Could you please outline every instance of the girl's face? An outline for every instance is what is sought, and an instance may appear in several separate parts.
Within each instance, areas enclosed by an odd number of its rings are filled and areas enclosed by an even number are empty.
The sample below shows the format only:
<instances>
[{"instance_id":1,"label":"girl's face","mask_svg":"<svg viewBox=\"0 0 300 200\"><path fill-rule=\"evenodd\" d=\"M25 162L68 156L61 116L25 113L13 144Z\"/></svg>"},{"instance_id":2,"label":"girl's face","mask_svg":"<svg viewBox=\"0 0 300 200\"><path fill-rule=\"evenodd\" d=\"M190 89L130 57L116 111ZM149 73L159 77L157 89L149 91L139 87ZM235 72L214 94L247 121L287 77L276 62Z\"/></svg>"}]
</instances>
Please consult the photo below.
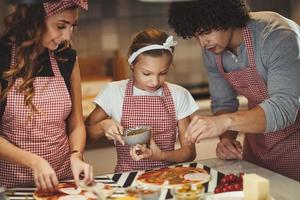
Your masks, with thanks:
<instances>
[{"instance_id":1,"label":"girl's face","mask_svg":"<svg viewBox=\"0 0 300 200\"><path fill-rule=\"evenodd\" d=\"M200 33L201 34L196 34L195 37L199 44L201 48L203 48L215 54L220 54L228 47L230 47L230 45L232 38L232 29L227 29L229 30L214 30L206 32Z\"/></svg>"},{"instance_id":2,"label":"girl's face","mask_svg":"<svg viewBox=\"0 0 300 200\"><path fill-rule=\"evenodd\" d=\"M136 62L135 62L134 66L131 66L132 72L133 70L133 75L134 85L138 88L145 91L150 92L154 92L161 87L161 85L165 82L167 74L169 70L170 60L170 56L166 54L157 57L153 57L149 55L145 55L141 54L142 55L139 55Z\"/></svg>"},{"instance_id":3,"label":"girl's face","mask_svg":"<svg viewBox=\"0 0 300 200\"><path fill-rule=\"evenodd\" d=\"M73 29L76 25L78 17L78 9L67 9L57 14L47 17L45 21L46 27L45 33L42 38L42 43L44 47L50 49L50 50L54 50L58 48L58 45L64 41L68 41L70 40Z\"/></svg>"}]
</instances>

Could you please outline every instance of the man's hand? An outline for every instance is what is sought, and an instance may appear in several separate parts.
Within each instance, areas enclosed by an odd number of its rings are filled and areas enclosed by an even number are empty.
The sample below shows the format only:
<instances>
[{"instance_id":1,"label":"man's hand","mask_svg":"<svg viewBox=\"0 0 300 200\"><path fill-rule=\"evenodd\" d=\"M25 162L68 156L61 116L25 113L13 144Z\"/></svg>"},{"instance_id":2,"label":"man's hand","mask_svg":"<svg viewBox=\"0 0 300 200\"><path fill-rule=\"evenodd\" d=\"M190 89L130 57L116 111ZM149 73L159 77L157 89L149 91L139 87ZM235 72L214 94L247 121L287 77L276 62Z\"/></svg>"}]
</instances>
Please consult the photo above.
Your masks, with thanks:
<instances>
[{"instance_id":1,"label":"man's hand","mask_svg":"<svg viewBox=\"0 0 300 200\"><path fill-rule=\"evenodd\" d=\"M194 116L191 121L187 128L185 136L187 141L190 142L195 143L199 143L202 139L215 137L219 136L224 133L227 129L228 120L224 117L224 116L221 115L217 116Z\"/></svg>"},{"instance_id":2,"label":"man's hand","mask_svg":"<svg viewBox=\"0 0 300 200\"><path fill-rule=\"evenodd\" d=\"M235 139L222 138L218 144L217 143L216 153L217 157L221 159L227 160L228 159L243 159L242 154L242 147L239 141L233 140Z\"/></svg>"}]
</instances>

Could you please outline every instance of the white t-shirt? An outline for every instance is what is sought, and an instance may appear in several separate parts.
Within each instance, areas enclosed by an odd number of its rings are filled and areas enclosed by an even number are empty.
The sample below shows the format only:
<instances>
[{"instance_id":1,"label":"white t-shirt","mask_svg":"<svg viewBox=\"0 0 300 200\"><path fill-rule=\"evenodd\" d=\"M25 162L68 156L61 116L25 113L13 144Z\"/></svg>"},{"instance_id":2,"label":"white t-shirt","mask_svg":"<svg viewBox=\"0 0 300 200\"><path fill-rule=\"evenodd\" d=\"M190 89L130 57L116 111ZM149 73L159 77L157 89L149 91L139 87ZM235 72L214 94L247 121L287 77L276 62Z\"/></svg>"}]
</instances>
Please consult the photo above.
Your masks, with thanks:
<instances>
[{"instance_id":1,"label":"white t-shirt","mask_svg":"<svg viewBox=\"0 0 300 200\"><path fill-rule=\"evenodd\" d=\"M127 82L128 84L128 79L126 80L116 81L107 84L103 89L96 97L93 102L97 105L101 107L109 117L111 117L114 121L119 122L121 121L123 101L125 93ZM169 83L166 83L171 93L174 104L175 105L176 117L177 120L183 119L198 110L198 106L188 90L178 85L173 84ZM156 91L152 93L147 92L139 89L134 86L133 91L133 95L156 96L162 96L163 93L161 88Z\"/></svg>"}]
</instances>

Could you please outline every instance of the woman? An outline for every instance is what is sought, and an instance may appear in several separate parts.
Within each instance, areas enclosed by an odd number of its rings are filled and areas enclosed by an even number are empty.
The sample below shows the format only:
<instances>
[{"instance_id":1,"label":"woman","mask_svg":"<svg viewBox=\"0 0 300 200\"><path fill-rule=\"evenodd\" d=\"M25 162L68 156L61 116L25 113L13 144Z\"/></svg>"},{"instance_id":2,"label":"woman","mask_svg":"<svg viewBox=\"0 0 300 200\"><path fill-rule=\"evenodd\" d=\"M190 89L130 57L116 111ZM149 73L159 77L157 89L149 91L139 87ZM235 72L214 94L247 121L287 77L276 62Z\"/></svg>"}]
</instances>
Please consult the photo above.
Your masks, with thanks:
<instances>
[{"instance_id":1,"label":"woman","mask_svg":"<svg viewBox=\"0 0 300 200\"><path fill-rule=\"evenodd\" d=\"M87 1L78 1L65 0L32 5L18 5L13 13L6 18L5 23L6 28L0 40L1 97L0 150L0 185L7 187L24 186L34 184L40 189L53 191L60 180L74 177L76 183L78 184L80 174L84 172L84 181L88 183L93 180L92 167L84 162L82 154L85 146L86 136L82 115L79 67L76 58L76 52L68 46L73 29L76 25L78 17L78 8L87 9Z\"/></svg>"}]
</instances>

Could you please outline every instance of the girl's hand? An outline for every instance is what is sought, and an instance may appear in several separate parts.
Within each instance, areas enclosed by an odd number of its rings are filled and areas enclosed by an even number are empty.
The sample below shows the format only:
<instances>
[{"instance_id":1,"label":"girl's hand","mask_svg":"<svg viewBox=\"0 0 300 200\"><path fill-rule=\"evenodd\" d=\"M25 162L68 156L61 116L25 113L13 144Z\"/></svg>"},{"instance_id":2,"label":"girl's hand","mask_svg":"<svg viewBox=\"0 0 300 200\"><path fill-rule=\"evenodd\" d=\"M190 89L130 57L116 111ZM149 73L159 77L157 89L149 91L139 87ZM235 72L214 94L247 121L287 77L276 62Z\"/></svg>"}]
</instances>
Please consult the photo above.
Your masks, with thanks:
<instances>
[{"instance_id":1,"label":"girl's hand","mask_svg":"<svg viewBox=\"0 0 300 200\"><path fill-rule=\"evenodd\" d=\"M217 157L221 159L240 159L240 161L243 157L242 156L242 146L240 142L235 140L226 138L222 138L218 144L217 143L216 153Z\"/></svg>"},{"instance_id":2,"label":"girl's hand","mask_svg":"<svg viewBox=\"0 0 300 200\"><path fill-rule=\"evenodd\" d=\"M71 165L71 169L73 174L74 180L78 188L79 184L80 178L81 173L82 174L84 175L84 183L88 185L94 182L93 173L93 167L90 165L84 162L83 162L81 153L79 152L77 153L75 153L71 154L71 159L70 157Z\"/></svg>"},{"instance_id":3,"label":"girl's hand","mask_svg":"<svg viewBox=\"0 0 300 200\"><path fill-rule=\"evenodd\" d=\"M125 145L125 143L121 136L122 134L123 136L123 127L118 123L110 119L106 119L101 122L101 124L105 132L105 136L110 140L118 141L123 145Z\"/></svg>"},{"instance_id":4,"label":"girl's hand","mask_svg":"<svg viewBox=\"0 0 300 200\"><path fill-rule=\"evenodd\" d=\"M143 159L147 159L159 161L159 160L163 160L163 158L164 152L158 147L152 137L150 140L150 147L149 149L144 146L146 145L141 145L139 144L133 147L131 147L130 152L130 154L133 160L137 161Z\"/></svg>"},{"instance_id":5,"label":"girl's hand","mask_svg":"<svg viewBox=\"0 0 300 200\"><path fill-rule=\"evenodd\" d=\"M59 183L55 172L48 162L43 158L39 156L36 156L32 161L32 167L34 180L35 184L38 189L46 191L51 191L49 192L55 191Z\"/></svg>"}]
</instances>

